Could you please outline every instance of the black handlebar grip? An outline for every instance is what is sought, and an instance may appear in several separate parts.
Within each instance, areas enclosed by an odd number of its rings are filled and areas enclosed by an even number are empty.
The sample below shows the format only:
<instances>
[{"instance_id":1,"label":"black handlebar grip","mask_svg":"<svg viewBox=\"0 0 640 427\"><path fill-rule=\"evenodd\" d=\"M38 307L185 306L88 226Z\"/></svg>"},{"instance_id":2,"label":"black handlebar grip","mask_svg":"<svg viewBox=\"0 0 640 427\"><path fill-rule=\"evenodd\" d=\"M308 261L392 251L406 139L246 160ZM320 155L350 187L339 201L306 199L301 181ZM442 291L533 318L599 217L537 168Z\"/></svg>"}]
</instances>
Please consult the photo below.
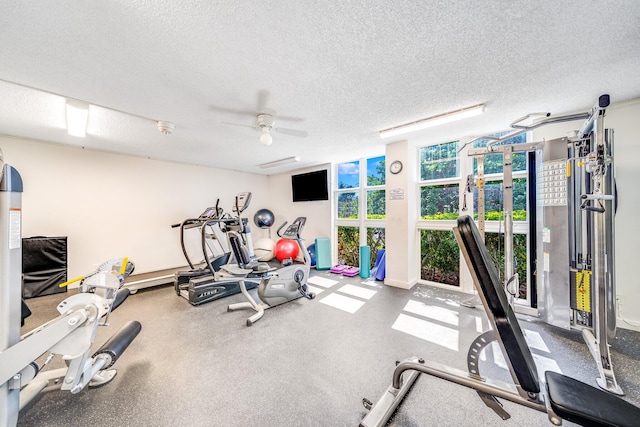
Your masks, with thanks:
<instances>
[{"instance_id":1,"label":"black handlebar grip","mask_svg":"<svg viewBox=\"0 0 640 427\"><path fill-rule=\"evenodd\" d=\"M609 106L610 104L610 98L609 94L604 94L599 97L598 104L600 108L605 108Z\"/></svg>"},{"instance_id":2,"label":"black handlebar grip","mask_svg":"<svg viewBox=\"0 0 640 427\"><path fill-rule=\"evenodd\" d=\"M289 223L286 221L277 229L276 233L279 237L283 237L281 233L281 230Z\"/></svg>"},{"instance_id":3,"label":"black handlebar grip","mask_svg":"<svg viewBox=\"0 0 640 427\"><path fill-rule=\"evenodd\" d=\"M128 297L130 294L130 290L127 288L121 288L116 294L116 295L112 304L111 309L112 312L116 310Z\"/></svg>"},{"instance_id":4,"label":"black handlebar grip","mask_svg":"<svg viewBox=\"0 0 640 427\"><path fill-rule=\"evenodd\" d=\"M129 321L115 334L96 351L93 356L94 358L101 354L107 354L110 358L110 363L102 369L107 369L113 365L124 352L137 336L141 330L141 324L137 321Z\"/></svg>"},{"instance_id":5,"label":"black handlebar grip","mask_svg":"<svg viewBox=\"0 0 640 427\"><path fill-rule=\"evenodd\" d=\"M605 209L600 207L586 206L584 209L587 211L595 212L600 213L604 213L605 211Z\"/></svg>"}]
</instances>

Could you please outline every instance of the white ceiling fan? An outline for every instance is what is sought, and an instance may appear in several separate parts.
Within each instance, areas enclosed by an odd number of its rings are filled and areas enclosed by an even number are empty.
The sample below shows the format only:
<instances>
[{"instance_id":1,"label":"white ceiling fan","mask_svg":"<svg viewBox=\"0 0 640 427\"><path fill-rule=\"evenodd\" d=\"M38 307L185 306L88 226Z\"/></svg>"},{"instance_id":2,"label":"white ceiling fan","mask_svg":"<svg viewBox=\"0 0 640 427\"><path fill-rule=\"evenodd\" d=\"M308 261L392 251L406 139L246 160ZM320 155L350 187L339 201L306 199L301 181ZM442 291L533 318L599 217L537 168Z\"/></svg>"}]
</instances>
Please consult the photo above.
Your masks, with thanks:
<instances>
[{"instance_id":1,"label":"white ceiling fan","mask_svg":"<svg viewBox=\"0 0 640 427\"><path fill-rule=\"evenodd\" d=\"M261 132L260 141L263 145L270 145L273 141L271 133L273 131L282 134L304 138L309 135L307 132L301 130L277 127L274 127L275 121L277 114L275 110L264 106L261 113L256 114L256 125L248 125L236 123L224 122L224 124L251 128Z\"/></svg>"}]
</instances>

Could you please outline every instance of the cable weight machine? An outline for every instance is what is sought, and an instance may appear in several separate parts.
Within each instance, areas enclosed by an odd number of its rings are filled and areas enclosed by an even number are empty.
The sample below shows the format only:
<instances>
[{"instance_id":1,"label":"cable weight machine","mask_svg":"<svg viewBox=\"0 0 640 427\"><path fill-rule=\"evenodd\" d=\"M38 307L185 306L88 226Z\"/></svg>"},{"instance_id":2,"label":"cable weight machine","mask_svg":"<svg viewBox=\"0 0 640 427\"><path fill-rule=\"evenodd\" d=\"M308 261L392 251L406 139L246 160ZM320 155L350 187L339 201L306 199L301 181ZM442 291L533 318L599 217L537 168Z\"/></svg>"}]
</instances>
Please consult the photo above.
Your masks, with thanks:
<instances>
[{"instance_id":1,"label":"cable weight machine","mask_svg":"<svg viewBox=\"0 0 640 427\"><path fill-rule=\"evenodd\" d=\"M464 197L472 193L474 184L478 192L478 228L484 238L485 222L484 189L485 185L484 166L485 156L496 153L503 155L504 215L504 271L503 282L513 305L513 293L519 289L519 278L514 268L513 223L513 198L512 159L515 152L535 152L535 173L528 176L536 178L535 215L531 215L534 207L529 208L529 222L535 220L535 241L536 275L537 307L539 317L549 324L567 329L579 328L600 372L597 384L609 392L620 395L624 394L615 379L609 349L609 341L615 337L616 322L615 259L615 223L616 195L613 162L613 130L604 127L605 112L610 102L609 95L602 95L589 112L553 117L546 113L529 114L510 124L515 130L501 137L484 136L467 142L461 149L477 140L488 139L487 147L469 149L469 155L477 158L477 175L468 177ZM546 141L521 144L504 144L510 139L525 132L550 124L583 120L582 126L575 136ZM479 304L479 299L475 297L462 303L471 308ZM532 124L521 124L532 118Z\"/></svg>"}]
</instances>

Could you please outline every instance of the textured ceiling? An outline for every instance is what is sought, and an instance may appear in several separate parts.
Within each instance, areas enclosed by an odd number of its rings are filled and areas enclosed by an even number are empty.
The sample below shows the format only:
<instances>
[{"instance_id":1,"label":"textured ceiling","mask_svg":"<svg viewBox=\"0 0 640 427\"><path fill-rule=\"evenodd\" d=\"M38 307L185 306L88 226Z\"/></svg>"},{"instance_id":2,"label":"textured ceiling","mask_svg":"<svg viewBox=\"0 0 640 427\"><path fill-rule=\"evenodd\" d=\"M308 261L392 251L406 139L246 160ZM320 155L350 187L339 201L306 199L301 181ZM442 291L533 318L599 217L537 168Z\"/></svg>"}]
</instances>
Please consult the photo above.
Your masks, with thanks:
<instances>
[{"instance_id":1,"label":"textured ceiling","mask_svg":"<svg viewBox=\"0 0 640 427\"><path fill-rule=\"evenodd\" d=\"M384 144L399 139L380 140L377 131L414 120L485 102L485 115L407 135L414 142L437 142L506 129L511 121L530 112L548 111L555 115L590 108L601 93L609 93L613 103L640 97L640 1L636 0L502 0L390 1L386 0L315 2L288 1L176 0L140 1L2 0L0 10L0 133L145 157L261 173L258 164L296 155L302 160L296 165L272 169L268 173L384 153ZM259 144L259 131L222 123L255 124L256 111L264 105L276 109L281 117L274 126L308 131L306 139L275 133L271 147ZM91 107L87 138L78 138L66 135L64 99L54 93L110 108ZM172 120L177 126L173 135L160 135L153 120Z\"/></svg>"}]
</instances>

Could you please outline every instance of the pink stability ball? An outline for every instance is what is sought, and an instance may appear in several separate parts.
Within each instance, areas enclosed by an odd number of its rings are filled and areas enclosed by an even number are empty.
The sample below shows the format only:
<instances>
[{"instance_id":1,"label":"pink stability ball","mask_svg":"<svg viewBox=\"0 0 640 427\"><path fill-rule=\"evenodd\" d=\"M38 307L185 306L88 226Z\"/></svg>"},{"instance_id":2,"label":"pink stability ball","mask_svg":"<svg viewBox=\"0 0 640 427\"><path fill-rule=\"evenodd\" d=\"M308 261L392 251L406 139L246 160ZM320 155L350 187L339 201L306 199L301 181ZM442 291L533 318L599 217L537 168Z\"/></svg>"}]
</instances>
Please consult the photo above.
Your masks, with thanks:
<instances>
[{"instance_id":1,"label":"pink stability ball","mask_svg":"<svg viewBox=\"0 0 640 427\"><path fill-rule=\"evenodd\" d=\"M288 258L294 259L298 256L299 250L299 246L295 240L287 239L280 239L276 244L274 250L275 257L281 262Z\"/></svg>"}]
</instances>

